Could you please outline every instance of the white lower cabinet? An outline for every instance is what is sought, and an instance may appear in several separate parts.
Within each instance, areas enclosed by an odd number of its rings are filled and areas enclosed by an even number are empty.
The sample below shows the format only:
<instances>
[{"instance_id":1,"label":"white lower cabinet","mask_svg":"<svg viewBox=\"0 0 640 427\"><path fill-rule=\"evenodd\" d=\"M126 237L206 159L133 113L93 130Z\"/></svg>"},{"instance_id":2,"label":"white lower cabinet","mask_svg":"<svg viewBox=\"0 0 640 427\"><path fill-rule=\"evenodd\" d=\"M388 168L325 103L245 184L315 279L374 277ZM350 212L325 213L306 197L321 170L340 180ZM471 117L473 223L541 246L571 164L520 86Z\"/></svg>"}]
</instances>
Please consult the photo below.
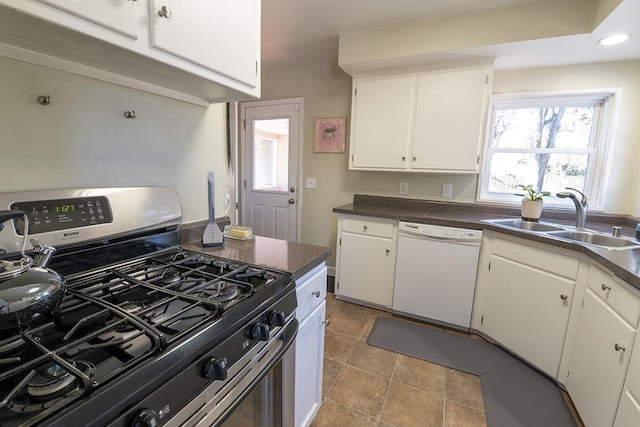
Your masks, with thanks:
<instances>
[{"instance_id":1,"label":"white lower cabinet","mask_svg":"<svg viewBox=\"0 0 640 427\"><path fill-rule=\"evenodd\" d=\"M640 426L640 403L627 391L622 393L614 425L614 427L636 427Z\"/></svg>"},{"instance_id":2,"label":"white lower cabinet","mask_svg":"<svg viewBox=\"0 0 640 427\"><path fill-rule=\"evenodd\" d=\"M569 373L565 384L580 416L587 427L597 427L613 425L628 367L638 324L637 309L640 305L640 299L621 283L593 265L589 275L589 286L585 293L584 300L578 314L579 318L569 365ZM624 405L623 412L632 410ZM625 416L621 415L621 424Z\"/></svg>"},{"instance_id":3,"label":"white lower cabinet","mask_svg":"<svg viewBox=\"0 0 640 427\"><path fill-rule=\"evenodd\" d=\"M614 427L635 427L640 426L640 341L636 334L636 338L633 351L632 351L623 391L618 408L615 420Z\"/></svg>"},{"instance_id":4,"label":"white lower cabinet","mask_svg":"<svg viewBox=\"0 0 640 427\"><path fill-rule=\"evenodd\" d=\"M296 314L299 324L295 345L295 407L294 411L295 427L303 427L311 424L321 404L322 399L323 357L324 348L326 296L326 282L327 268L323 263L297 281L296 292L298 303Z\"/></svg>"},{"instance_id":5,"label":"white lower cabinet","mask_svg":"<svg viewBox=\"0 0 640 427\"><path fill-rule=\"evenodd\" d=\"M540 248L496 238L489 242L491 249L487 265L479 269L484 281L485 302L481 315L481 330L486 334L546 373L555 378L558 374L573 298L579 261L574 258L560 254L555 254Z\"/></svg>"},{"instance_id":6,"label":"white lower cabinet","mask_svg":"<svg viewBox=\"0 0 640 427\"><path fill-rule=\"evenodd\" d=\"M396 232L397 225L391 222L376 221L363 217L363 219L340 218L339 222L336 279L336 296L340 299L344 299L379 307L391 307L393 292L393 280L395 268Z\"/></svg>"}]
</instances>

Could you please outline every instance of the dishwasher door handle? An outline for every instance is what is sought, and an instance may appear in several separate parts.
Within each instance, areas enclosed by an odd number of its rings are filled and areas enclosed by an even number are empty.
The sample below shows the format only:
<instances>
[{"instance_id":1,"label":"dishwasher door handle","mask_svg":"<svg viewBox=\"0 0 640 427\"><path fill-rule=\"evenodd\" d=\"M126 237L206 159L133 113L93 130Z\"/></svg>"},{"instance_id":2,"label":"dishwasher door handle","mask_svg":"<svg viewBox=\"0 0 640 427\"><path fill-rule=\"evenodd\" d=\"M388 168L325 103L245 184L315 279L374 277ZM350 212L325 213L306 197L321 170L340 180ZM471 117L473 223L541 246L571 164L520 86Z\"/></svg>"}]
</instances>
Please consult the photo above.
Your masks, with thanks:
<instances>
[{"instance_id":1,"label":"dishwasher door handle","mask_svg":"<svg viewBox=\"0 0 640 427\"><path fill-rule=\"evenodd\" d=\"M480 245L482 239L461 239L446 237L433 236L429 236L418 233L414 233L403 231L398 233L398 237L404 236L417 238L421 239L441 242L456 243L472 245Z\"/></svg>"}]
</instances>

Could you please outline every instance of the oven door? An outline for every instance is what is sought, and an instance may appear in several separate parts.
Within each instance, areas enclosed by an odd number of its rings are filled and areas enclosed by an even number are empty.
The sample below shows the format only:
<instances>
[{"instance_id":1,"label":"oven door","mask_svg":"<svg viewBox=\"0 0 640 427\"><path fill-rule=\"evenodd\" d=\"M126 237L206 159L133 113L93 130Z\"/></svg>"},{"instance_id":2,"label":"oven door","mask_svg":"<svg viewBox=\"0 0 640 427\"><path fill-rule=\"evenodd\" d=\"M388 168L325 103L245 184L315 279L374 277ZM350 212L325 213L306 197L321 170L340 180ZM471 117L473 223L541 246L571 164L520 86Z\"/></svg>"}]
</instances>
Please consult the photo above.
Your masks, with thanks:
<instances>
[{"instance_id":1,"label":"oven door","mask_svg":"<svg viewBox=\"0 0 640 427\"><path fill-rule=\"evenodd\" d=\"M233 426L262 427L286 427L294 425L294 383L295 367L294 350L298 324L294 316L269 341L246 354L229 369L227 380L221 383L217 381L193 399L189 404L167 421L166 427L207 427L214 426L229 427Z\"/></svg>"}]
</instances>

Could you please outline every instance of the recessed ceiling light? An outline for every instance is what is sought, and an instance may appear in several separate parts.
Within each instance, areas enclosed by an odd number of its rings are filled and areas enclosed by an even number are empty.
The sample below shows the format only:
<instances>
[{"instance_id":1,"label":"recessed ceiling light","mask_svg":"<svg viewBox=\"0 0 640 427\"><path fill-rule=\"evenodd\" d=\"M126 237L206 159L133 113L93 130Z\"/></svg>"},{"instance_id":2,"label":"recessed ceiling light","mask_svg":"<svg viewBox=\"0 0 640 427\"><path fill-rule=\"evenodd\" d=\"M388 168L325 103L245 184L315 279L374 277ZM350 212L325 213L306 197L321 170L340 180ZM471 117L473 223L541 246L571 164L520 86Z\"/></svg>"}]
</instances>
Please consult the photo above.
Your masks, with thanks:
<instances>
[{"instance_id":1,"label":"recessed ceiling light","mask_svg":"<svg viewBox=\"0 0 640 427\"><path fill-rule=\"evenodd\" d=\"M604 46L608 46L617 44L622 43L628 39L630 35L626 34L613 34L615 35L608 36L603 38L598 41L599 44Z\"/></svg>"}]
</instances>

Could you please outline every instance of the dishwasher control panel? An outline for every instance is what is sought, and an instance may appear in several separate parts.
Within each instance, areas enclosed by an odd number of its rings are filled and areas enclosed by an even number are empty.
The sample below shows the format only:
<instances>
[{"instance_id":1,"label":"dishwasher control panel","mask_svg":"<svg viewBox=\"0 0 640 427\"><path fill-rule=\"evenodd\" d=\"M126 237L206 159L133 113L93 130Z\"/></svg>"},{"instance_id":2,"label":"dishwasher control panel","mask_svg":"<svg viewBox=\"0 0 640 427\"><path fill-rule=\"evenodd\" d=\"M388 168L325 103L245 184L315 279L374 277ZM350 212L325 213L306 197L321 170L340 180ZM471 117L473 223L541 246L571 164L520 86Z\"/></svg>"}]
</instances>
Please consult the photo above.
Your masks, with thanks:
<instances>
[{"instance_id":1,"label":"dishwasher control panel","mask_svg":"<svg viewBox=\"0 0 640 427\"><path fill-rule=\"evenodd\" d=\"M482 236L482 230L476 230L455 228L424 224L401 222L399 224L399 232L407 234L434 238L439 239L464 240L480 240Z\"/></svg>"}]
</instances>

